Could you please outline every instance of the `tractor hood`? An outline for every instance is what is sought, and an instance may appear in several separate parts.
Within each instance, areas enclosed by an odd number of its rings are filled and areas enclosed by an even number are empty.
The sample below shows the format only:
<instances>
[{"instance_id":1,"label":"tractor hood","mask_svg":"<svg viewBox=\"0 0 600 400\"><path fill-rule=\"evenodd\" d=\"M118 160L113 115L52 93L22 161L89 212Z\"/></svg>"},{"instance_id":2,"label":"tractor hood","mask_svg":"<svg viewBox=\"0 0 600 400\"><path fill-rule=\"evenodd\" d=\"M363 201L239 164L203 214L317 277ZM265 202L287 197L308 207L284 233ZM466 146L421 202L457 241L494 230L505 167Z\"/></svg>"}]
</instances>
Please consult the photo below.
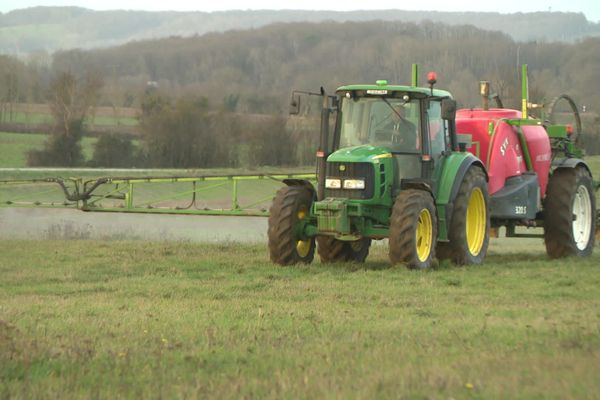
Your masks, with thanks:
<instances>
[{"instance_id":1,"label":"tractor hood","mask_svg":"<svg viewBox=\"0 0 600 400\"><path fill-rule=\"evenodd\" d=\"M364 162L379 163L379 160L383 158L391 158L392 154L388 148L369 145L362 145L358 146L338 150L330 155L326 160L330 162Z\"/></svg>"}]
</instances>

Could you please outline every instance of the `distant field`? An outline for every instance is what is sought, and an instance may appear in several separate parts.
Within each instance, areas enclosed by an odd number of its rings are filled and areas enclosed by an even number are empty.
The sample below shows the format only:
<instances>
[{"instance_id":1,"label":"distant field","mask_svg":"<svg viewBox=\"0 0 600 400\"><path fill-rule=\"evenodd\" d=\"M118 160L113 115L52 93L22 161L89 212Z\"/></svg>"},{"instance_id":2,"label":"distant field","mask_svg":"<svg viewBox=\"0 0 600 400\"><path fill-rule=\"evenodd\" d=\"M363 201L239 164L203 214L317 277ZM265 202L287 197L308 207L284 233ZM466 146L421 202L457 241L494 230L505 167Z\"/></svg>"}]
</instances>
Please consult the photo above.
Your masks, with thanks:
<instances>
[{"instance_id":1,"label":"distant field","mask_svg":"<svg viewBox=\"0 0 600 400\"><path fill-rule=\"evenodd\" d=\"M98 115L86 121L88 124L94 126L116 126L120 125L129 126L138 126L138 120L134 117L118 117L107 115ZM15 112L10 120L7 120L7 122L26 124L51 124L53 120L51 115L46 113L30 112Z\"/></svg>"},{"instance_id":2,"label":"distant field","mask_svg":"<svg viewBox=\"0 0 600 400\"><path fill-rule=\"evenodd\" d=\"M492 241L489 256L484 266L462 268L443 264L437 269L421 272L389 267L385 246L375 246L367 263L278 267L269 262L266 247L231 243L212 245L165 243L88 241L2 241L0 247L0 396L4 398L402 398L595 398L600 391L597 368L600 356L600 252L588 259L547 260L539 242L501 239Z\"/></svg>"},{"instance_id":3,"label":"distant field","mask_svg":"<svg viewBox=\"0 0 600 400\"><path fill-rule=\"evenodd\" d=\"M8 119L12 117L13 122L51 122L51 113L48 104L24 103L16 103L6 110L4 117ZM110 121L122 121L137 122L137 117L140 109L128 107L121 107L99 106L93 109L91 114L97 118L106 118L111 117Z\"/></svg>"},{"instance_id":4,"label":"distant field","mask_svg":"<svg viewBox=\"0 0 600 400\"><path fill-rule=\"evenodd\" d=\"M600 180L600 156L590 156L585 158L585 160L588 164L596 180Z\"/></svg>"},{"instance_id":5,"label":"distant field","mask_svg":"<svg viewBox=\"0 0 600 400\"><path fill-rule=\"evenodd\" d=\"M98 115L89 121L90 124L98 126L116 126L120 125L129 126L136 126L140 123L137 118L127 117L122 117L100 116Z\"/></svg>"},{"instance_id":6,"label":"distant field","mask_svg":"<svg viewBox=\"0 0 600 400\"><path fill-rule=\"evenodd\" d=\"M15 112L9 117L5 117L6 122L18 123L23 124L48 124L52 123L52 118L50 114L43 113L25 112Z\"/></svg>"},{"instance_id":7,"label":"distant field","mask_svg":"<svg viewBox=\"0 0 600 400\"><path fill-rule=\"evenodd\" d=\"M27 166L27 153L32 150L42 149L48 136L44 134L28 134L18 133L0 132L0 168L21 168ZM98 138L84 137L82 141L83 152L86 160L90 160L93 157L94 145Z\"/></svg>"}]
</instances>

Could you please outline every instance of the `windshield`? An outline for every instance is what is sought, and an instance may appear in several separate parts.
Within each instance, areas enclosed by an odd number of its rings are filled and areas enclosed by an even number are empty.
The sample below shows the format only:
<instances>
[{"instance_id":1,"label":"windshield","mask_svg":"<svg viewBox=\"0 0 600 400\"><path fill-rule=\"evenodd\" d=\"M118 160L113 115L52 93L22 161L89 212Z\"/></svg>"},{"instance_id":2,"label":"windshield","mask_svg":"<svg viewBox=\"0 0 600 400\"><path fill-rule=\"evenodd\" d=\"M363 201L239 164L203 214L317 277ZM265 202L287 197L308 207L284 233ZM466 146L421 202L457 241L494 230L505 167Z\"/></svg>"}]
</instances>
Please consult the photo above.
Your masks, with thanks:
<instances>
[{"instance_id":1,"label":"windshield","mask_svg":"<svg viewBox=\"0 0 600 400\"><path fill-rule=\"evenodd\" d=\"M370 98L359 98L358 100L343 98L341 110L340 148L368 144L387 147L394 152L402 152L415 153L420 151L419 118L420 114L419 101L405 102L401 99L374 97Z\"/></svg>"}]
</instances>

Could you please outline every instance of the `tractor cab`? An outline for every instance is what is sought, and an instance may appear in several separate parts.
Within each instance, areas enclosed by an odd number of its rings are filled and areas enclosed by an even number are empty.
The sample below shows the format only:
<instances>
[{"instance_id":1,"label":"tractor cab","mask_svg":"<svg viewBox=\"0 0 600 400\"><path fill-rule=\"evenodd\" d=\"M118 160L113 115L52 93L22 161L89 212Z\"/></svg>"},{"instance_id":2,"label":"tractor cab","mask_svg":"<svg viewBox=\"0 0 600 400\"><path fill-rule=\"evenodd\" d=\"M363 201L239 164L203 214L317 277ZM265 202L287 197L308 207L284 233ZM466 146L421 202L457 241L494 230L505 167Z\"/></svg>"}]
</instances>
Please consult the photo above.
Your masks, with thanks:
<instances>
[{"instance_id":1,"label":"tractor cab","mask_svg":"<svg viewBox=\"0 0 600 400\"><path fill-rule=\"evenodd\" d=\"M328 162L366 162L380 164L379 160L383 157L389 157L392 161L394 179L391 183L392 196L396 195L403 180L424 179L431 185L435 181L434 164L439 161L444 151L450 148L450 136L449 121L442 118L442 101L452 101L449 92L424 88L388 85L386 81L377 81L376 85L361 85L345 86L338 89L336 93L338 100L338 113ZM326 189L338 183L330 181ZM327 173L335 172L328 168Z\"/></svg>"}]
</instances>

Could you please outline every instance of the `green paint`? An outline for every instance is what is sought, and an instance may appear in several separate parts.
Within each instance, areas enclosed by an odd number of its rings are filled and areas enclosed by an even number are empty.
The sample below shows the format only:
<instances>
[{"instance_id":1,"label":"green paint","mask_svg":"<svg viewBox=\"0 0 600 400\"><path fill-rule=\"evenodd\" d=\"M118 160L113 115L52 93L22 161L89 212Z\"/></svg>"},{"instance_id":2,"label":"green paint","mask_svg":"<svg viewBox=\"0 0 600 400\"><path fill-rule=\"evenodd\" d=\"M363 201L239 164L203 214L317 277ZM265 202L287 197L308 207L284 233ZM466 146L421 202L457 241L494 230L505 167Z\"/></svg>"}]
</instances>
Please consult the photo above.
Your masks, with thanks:
<instances>
[{"instance_id":1,"label":"green paint","mask_svg":"<svg viewBox=\"0 0 600 400\"><path fill-rule=\"evenodd\" d=\"M240 208L238 202L238 188L237 184L238 182L237 180L233 180L232 185L232 209L235 210L239 209Z\"/></svg>"},{"instance_id":2,"label":"green paint","mask_svg":"<svg viewBox=\"0 0 600 400\"><path fill-rule=\"evenodd\" d=\"M517 126L516 129L517 134L522 151L525 161L527 170L529 171L533 171L533 168L530 154L525 136L521 127L522 126Z\"/></svg>"},{"instance_id":3,"label":"green paint","mask_svg":"<svg viewBox=\"0 0 600 400\"><path fill-rule=\"evenodd\" d=\"M128 192L126 195L126 208L131 209L129 208L133 208L133 190L134 188L133 183L129 183L128 188Z\"/></svg>"},{"instance_id":4,"label":"green paint","mask_svg":"<svg viewBox=\"0 0 600 400\"><path fill-rule=\"evenodd\" d=\"M473 140L472 145L475 146L475 154L479 159L480 157L480 151L481 143L478 141L474 141Z\"/></svg>"},{"instance_id":5,"label":"green paint","mask_svg":"<svg viewBox=\"0 0 600 400\"><path fill-rule=\"evenodd\" d=\"M500 121L503 121L510 125L515 126L543 126L543 122L541 120L533 119L500 119Z\"/></svg>"},{"instance_id":6,"label":"green paint","mask_svg":"<svg viewBox=\"0 0 600 400\"><path fill-rule=\"evenodd\" d=\"M414 93L422 96L423 97L428 97L432 96L432 92L430 88L416 87L412 86L394 85L388 85L382 86L370 84L366 84L364 85L349 85L340 87L335 91L340 92L362 91L371 90L387 90L389 94L389 92L399 92ZM443 90L437 89L433 89L433 97L445 97L452 98L450 92Z\"/></svg>"},{"instance_id":7,"label":"green paint","mask_svg":"<svg viewBox=\"0 0 600 400\"><path fill-rule=\"evenodd\" d=\"M527 64L523 64L522 67L522 118L527 121L528 115L528 81L527 68Z\"/></svg>"},{"instance_id":8,"label":"green paint","mask_svg":"<svg viewBox=\"0 0 600 400\"><path fill-rule=\"evenodd\" d=\"M411 84L413 87L417 87L418 85L418 64L412 64L412 75Z\"/></svg>"},{"instance_id":9,"label":"green paint","mask_svg":"<svg viewBox=\"0 0 600 400\"><path fill-rule=\"evenodd\" d=\"M350 234L350 220L347 211L348 199L325 199L314 204L313 210L317 216L317 224L319 232L328 232L345 235Z\"/></svg>"},{"instance_id":10,"label":"green paint","mask_svg":"<svg viewBox=\"0 0 600 400\"><path fill-rule=\"evenodd\" d=\"M436 206L438 213L438 238L441 240L448 240L448 226L449 222L446 213L446 206L453 201L452 197L452 189L457 178L458 172L461 166L466 163L472 164L480 161L475 156L468 152L455 152L444 158L441 168L441 174L438 183L437 190L435 194Z\"/></svg>"},{"instance_id":11,"label":"green paint","mask_svg":"<svg viewBox=\"0 0 600 400\"><path fill-rule=\"evenodd\" d=\"M458 171L463 163L467 162L471 163L479 160L475 156L468 152L455 152L444 158L443 162L442 171L438 187L436 193L436 203L439 205L447 205L451 200L451 192L454 181Z\"/></svg>"},{"instance_id":12,"label":"green paint","mask_svg":"<svg viewBox=\"0 0 600 400\"><path fill-rule=\"evenodd\" d=\"M390 149L383 147L368 145L359 146L341 149L336 151L329 156L327 160L329 162L373 162L382 157L388 156L391 157Z\"/></svg>"},{"instance_id":13,"label":"green paint","mask_svg":"<svg viewBox=\"0 0 600 400\"><path fill-rule=\"evenodd\" d=\"M256 207L272 198L273 194L255 199L245 205L240 205L240 196L246 199L245 191L239 186L243 182L251 183L261 181L280 181L284 179L303 179L315 181L315 174L285 174L269 175L258 175L201 176L193 177L178 177L102 178L103 183L90 193L88 198L83 197L84 189L91 187L97 180L89 180L85 181L81 178L73 178L64 181L69 185L69 195L75 197L82 197L82 202L44 202L36 200L24 201L18 201L22 198L31 198L48 192L28 192L18 195L12 195L0 205L6 207L51 207L56 208L75 207L85 211L120 212L155 214L163 213L197 215L268 216L268 211L263 207ZM231 187L231 209L224 209L196 208L191 206L195 201L197 195L201 193L208 193L227 187ZM191 183L192 190L170 192L167 196L163 196L147 201L140 202L141 196L136 196L136 193L146 193L166 183ZM45 178L43 179L20 179L0 181L0 188L12 187L8 194L13 193L20 186L28 188L37 184L49 184L64 180L57 178ZM184 198L189 195L192 199L189 207L185 209L174 206L155 206L162 202ZM202 187L196 186L202 182L212 182L210 186ZM57 184L52 191L59 194L60 188ZM133 200L137 198L137 203Z\"/></svg>"},{"instance_id":14,"label":"green paint","mask_svg":"<svg viewBox=\"0 0 600 400\"><path fill-rule=\"evenodd\" d=\"M549 137L552 138L558 138L565 139L568 137L567 132L567 127L564 125L551 125L547 127L547 132Z\"/></svg>"},{"instance_id":15,"label":"green paint","mask_svg":"<svg viewBox=\"0 0 600 400\"><path fill-rule=\"evenodd\" d=\"M268 217L269 215L268 210L264 210L226 209L222 210L206 209L185 209L163 208L140 208L134 206L130 208L96 207L87 207L83 206L79 208L83 211L125 213L148 214L162 214L185 215L201 215L224 216L255 216Z\"/></svg>"}]
</instances>

